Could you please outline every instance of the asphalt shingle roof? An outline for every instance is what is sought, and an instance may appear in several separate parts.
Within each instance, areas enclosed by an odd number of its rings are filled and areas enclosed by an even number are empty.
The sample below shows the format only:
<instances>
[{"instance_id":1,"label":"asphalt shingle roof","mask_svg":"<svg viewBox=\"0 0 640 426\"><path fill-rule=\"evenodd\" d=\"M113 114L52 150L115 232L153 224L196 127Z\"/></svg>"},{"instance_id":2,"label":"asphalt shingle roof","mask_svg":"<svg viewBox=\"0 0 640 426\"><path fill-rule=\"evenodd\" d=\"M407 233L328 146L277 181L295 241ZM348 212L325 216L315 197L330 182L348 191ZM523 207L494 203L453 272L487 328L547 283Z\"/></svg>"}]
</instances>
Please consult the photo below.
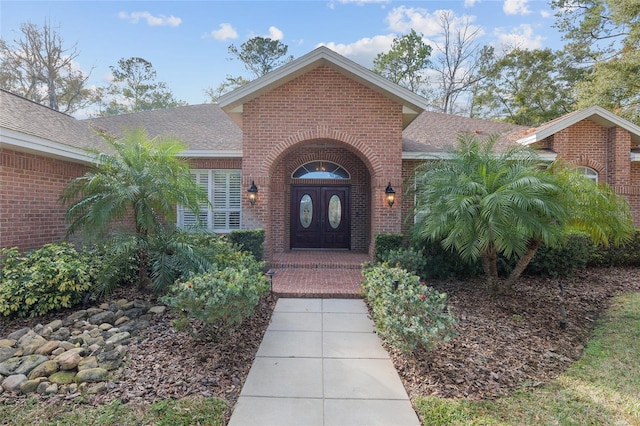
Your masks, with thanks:
<instances>
[{"instance_id":1,"label":"asphalt shingle roof","mask_svg":"<svg viewBox=\"0 0 640 426\"><path fill-rule=\"evenodd\" d=\"M435 153L446 152L450 148L454 146L459 135L467 133L475 134L481 137L497 134L501 137L496 144L496 149L504 148L515 140L511 135L520 133L528 129L528 127L505 123L434 112L424 111L403 131L403 152L412 153Z\"/></svg>"},{"instance_id":2,"label":"asphalt shingle roof","mask_svg":"<svg viewBox=\"0 0 640 426\"><path fill-rule=\"evenodd\" d=\"M83 148L104 149L105 146L101 138L97 137L94 132L90 130L87 124L70 116L16 95L4 90L0 89L0 108L2 112L0 116L0 127L47 140L77 148Z\"/></svg>"},{"instance_id":3,"label":"asphalt shingle roof","mask_svg":"<svg viewBox=\"0 0 640 426\"><path fill-rule=\"evenodd\" d=\"M123 130L129 128L144 127L152 138L159 135L176 137L187 145L189 150L242 151L242 133L239 128L217 104L201 104L127 114L95 118L84 120L89 124L105 130L117 136L122 134Z\"/></svg>"}]
</instances>

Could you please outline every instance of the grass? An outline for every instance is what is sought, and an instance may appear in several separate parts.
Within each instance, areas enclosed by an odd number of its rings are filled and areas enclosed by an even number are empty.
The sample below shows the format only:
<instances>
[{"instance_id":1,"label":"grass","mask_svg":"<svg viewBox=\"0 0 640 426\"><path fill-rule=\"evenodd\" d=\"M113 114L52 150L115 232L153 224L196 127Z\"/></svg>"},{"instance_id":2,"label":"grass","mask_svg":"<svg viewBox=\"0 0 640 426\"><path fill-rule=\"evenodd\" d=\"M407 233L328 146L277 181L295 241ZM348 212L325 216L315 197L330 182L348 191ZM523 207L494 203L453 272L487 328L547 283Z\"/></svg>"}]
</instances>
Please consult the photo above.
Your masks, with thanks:
<instances>
[{"instance_id":1,"label":"grass","mask_svg":"<svg viewBox=\"0 0 640 426\"><path fill-rule=\"evenodd\" d=\"M81 404L50 405L41 403L33 397L22 404L0 406L0 424L23 425L76 425L80 426L121 425L141 426L146 425L170 426L193 425L223 425L225 412L227 406L224 400L216 398L193 397L180 400L163 400L147 406L133 405L126 405L116 401L97 407Z\"/></svg>"},{"instance_id":2,"label":"grass","mask_svg":"<svg viewBox=\"0 0 640 426\"><path fill-rule=\"evenodd\" d=\"M552 383L533 390L522 390L512 396L492 401L470 401L458 399L443 399L435 397L421 397L416 400L416 407L425 425L627 425L640 426L640 335L640 292L617 297L613 301L613 307L606 312L597 325L592 339L588 344L582 357Z\"/></svg>"}]
</instances>

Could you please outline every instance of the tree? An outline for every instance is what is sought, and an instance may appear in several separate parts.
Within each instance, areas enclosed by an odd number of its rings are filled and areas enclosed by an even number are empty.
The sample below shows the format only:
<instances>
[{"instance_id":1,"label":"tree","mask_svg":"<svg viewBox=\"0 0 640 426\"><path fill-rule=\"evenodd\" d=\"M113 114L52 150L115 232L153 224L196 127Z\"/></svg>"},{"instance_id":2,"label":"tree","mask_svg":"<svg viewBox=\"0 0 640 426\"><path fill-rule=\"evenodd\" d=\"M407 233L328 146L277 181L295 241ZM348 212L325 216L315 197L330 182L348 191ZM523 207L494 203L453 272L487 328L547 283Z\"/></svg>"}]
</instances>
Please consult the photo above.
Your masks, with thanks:
<instances>
[{"instance_id":1,"label":"tree","mask_svg":"<svg viewBox=\"0 0 640 426\"><path fill-rule=\"evenodd\" d=\"M113 82L107 88L103 88L99 97L102 104L106 103L106 107L98 114L104 116L167 108L184 105L184 102L175 99L171 90L167 88L166 83L156 81L156 73L150 61L135 56L127 59L120 59L117 66L110 66L113 76Z\"/></svg>"},{"instance_id":2,"label":"tree","mask_svg":"<svg viewBox=\"0 0 640 426\"><path fill-rule=\"evenodd\" d=\"M154 246L172 247L174 251L182 246L166 242L165 224L175 221L176 205L185 206L198 214L201 205L208 203L206 195L192 179L187 162L176 156L186 148L175 139L158 137L150 140L144 129L126 131L123 140L118 140L102 132L103 137L115 154L96 153L94 163L86 174L75 179L63 190L61 200L69 206L65 217L69 221L68 236L82 229L99 238L110 238L115 225L132 223L133 231L126 227L121 231L127 238L113 238L121 243L118 251L136 255L139 265L138 283L142 287L148 287L151 282L149 267L153 270L154 286L157 291L169 283L162 280L166 263L161 255L155 257L159 264L150 262L150 252ZM189 246L182 245L187 252Z\"/></svg>"},{"instance_id":3,"label":"tree","mask_svg":"<svg viewBox=\"0 0 640 426\"><path fill-rule=\"evenodd\" d=\"M74 61L79 55L76 44L65 49L63 41L57 30L47 23L40 27L31 23L23 23L20 27L20 38L10 43L5 40L0 40L0 87L38 103L48 106L52 109L71 114L84 107L90 102L91 92L85 85L90 75L78 70Z\"/></svg>"},{"instance_id":4,"label":"tree","mask_svg":"<svg viewBox=\"0 0 640 426\"><path fill-rule=\"evenodd\" d=\"M491 49L494 60L482 71L484 78L479 82L474 94L473 104L475 109L474 113L484 117L499 119L511 123L529 126L537 126L574 110L573 86L580 73L570 67L562 54L548 49L527 50L516 48L501 58L496 58Z\"/></svg>"},{"instance_id":5,"label":"tree","mask_svg":"<svg viewBox=\"0 0 640 426\"><path fill-rule=\"evenodd\" d=\"M232 75L227 75L224 82L215 88L210 87L205 90L205 94L210 98L211 102L217 102L218 98L224 94L250 82L241 76L235 77L230 76Z\"/></svg>"},{"instance_id":6,"label":"tree","mask_svg":"<svg viewBox=\"0 0 640 426\"><path fill-rule=\"evenodd\" d=\"M278 67L293 60L293 56L287 56L288 46L277 40L257 36L248 40L241 45L239 49L233 44L229 46L228 50L230 54L244 63L245 68L249 71L256 77L263 76Z\"/></svg>"},{"instance_id":7,"label":"tree","mask_svg":"<svg viewBox=\"0 0 640 426\"><path fill-rule=\"evenodd\" d=\"M423 40L423 36L412 29L410 33L394 39L390 50L385 53L379 53L373 61L373 71L378 74L416 93L423 88L426 79L424 72L430 65L429 57L431 53L431 46L427 45Z\"/></svg>"},{"instance_id":8,"label":"tree","mask_svg":"<svg viewBox=\"0 0 640 426\"><path fill-rule=\"evenodd\" d=\"M454 20L453 11L447 10L439 12L440 25L443 32L443 40L435 43L435 53L432 63L437 76L435 83L435 95L433 101L433 106L436 110L446 113L456 113L463 109L459 103L462 95L469 92L475 83L484 77L477 72L478 65L482 63L481 51L475 41L479 35L480 27L473 27L468 17L460 24Z\"/></svg>"},{"instance_id":9,"label":"tree","mask_svg":"<svg viewBox=\"0 0 640 426\"><path fill-rule=\"evenodd\" d=\"M481 260L488 286L495 288L500 286L497 263L499 256L517 259L516 267L503 284L508 288L517 280L542 244L553 247L561 243L569 228L586 232L595 243L607 243L612 236L618 244L629 237L633 229L629 206L622 197L559 164L549 166L541 161L533 150L519 146L512 146L504 152L494 152L496 137L483 141L468 135L459 138L458 145L447 160L425 163L417 172L416 209L423 212L413 230L419 238L441 242L444 249L456 251L463 260L474 261Z\"/></svg>"},{"instance_id":10,"label":"tree","mask_svg":"<svg viewBox=\"0 0 640 426\"><path fill-rule=\"evenodd\" d=\"M577 64L587 70L584 80L576 85L578 104L579 109L596 104L603 106L640 125L640 2L636 0L553 0L552 5L557 11L557 26L564 34L563 38L568 41L565 48Z\"/></svg>"}]
</instances>

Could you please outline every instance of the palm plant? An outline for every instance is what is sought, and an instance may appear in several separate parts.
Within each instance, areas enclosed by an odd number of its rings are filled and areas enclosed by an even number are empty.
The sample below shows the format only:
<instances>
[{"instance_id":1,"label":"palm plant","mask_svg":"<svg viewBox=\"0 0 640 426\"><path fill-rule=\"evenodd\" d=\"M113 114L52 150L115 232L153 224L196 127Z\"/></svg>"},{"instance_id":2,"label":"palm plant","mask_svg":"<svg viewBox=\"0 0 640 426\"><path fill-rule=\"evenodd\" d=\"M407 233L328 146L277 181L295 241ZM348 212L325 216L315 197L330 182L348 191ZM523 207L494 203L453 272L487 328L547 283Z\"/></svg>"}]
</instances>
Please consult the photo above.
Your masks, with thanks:
<instances>
[{"instance_id":1,"label":"palm plant","mask_svg":"<svg viewBox=\"0 0 640 426\"><path fill-rule=\"evenodd\" d=\"M541 161L534 151L525 147L513 146L502 152L494 152L496 137L481 141L471 135L459 137L457 147L446 160L424 163L416 172L416 209L419 219L413 229L417 237L440 242L445 249L455 251L466 261L480 260L489 286L495 289L499 283L497 263L499 256L517 259L517 265L503 284L509 288L519 277L542 244L552 247L562 242L569 227L585 231L596 243L607 242L612 235L618 243L632 234L633 226L627 203L608 188L597 185L560 164L551 166Z\"/></svg>"},{"instance_id":2,"label":"palm plant","mask_svg":"<svg viewBox=\"0 0 640 426\"><path fill-rule=\"evenodd\" d=\"M101 240L116 236L116 225L120 228L120 237L113 241L123 241L120 252L137 251L135 258L139 261L138 283L142 287L149 287L151 283L149 271L150 263L149 252L152 245L163 239L166 223L175 222L176 205L180 204L198 213L200 205L208 203L206 193L192 180L187 162L177 157L186 147L174 138L150 138L143 128L125 131L123 138L119 140L105 133L100 133L114 153L96 153L94 163L88 172L72 181L63 191L61 200L70 205L65 216L70 223L67 235L82 230ZM158 265L152 264L155 276L166 276ZM174 249L184 247L177 244ZM131 237L122 239L122 235Z\"/></svg>"}]
</instances>

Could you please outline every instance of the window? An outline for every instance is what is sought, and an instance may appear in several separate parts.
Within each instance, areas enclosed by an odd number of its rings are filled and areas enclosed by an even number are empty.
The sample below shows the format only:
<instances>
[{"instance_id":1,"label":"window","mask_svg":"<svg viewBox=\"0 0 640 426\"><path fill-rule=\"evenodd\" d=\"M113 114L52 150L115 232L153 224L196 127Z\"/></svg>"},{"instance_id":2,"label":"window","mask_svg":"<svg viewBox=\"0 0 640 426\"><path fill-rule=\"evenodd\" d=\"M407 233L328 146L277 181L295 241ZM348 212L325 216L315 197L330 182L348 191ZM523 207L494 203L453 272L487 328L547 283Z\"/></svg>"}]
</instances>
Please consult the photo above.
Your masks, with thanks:
<instances>
[{"instance_id":1,"label":"window","mask_svg":"<svg viewBox=\"0 0 640 426\"><path fill-rule=\"evenodd\" d=\"M200 225L215 232L222 233L241 228L241 170L191 170L192 178L207 191L209 201L212 205L212 208L205 205L201 205L200 218ZM178 206L178 227L185 227L196 226L198 222L195 214L187 209Z\"/></svg>"},{"instance_id":2,"label":"window","mask_svg":"<svg viewBox=\"0 0 640 426\"><path fill-rule=\"evenodd\" d=\"M313 179L350 179L349 173L342 167L332 162L320 161L315 161L302 165L292 173L292 178Z\"/></svg>"},{"instance_id":3,"label":"window","mask_svg":"<svg viewBox=\"0 0 640 426\"><path fill-rule=\"evenodd\" d=\"M584 166L580 166L576 168L577 171L582 174L588 178L593 180L598 183L598 172L595 170L589 167Z\"/></svg>"}]
</instances>

